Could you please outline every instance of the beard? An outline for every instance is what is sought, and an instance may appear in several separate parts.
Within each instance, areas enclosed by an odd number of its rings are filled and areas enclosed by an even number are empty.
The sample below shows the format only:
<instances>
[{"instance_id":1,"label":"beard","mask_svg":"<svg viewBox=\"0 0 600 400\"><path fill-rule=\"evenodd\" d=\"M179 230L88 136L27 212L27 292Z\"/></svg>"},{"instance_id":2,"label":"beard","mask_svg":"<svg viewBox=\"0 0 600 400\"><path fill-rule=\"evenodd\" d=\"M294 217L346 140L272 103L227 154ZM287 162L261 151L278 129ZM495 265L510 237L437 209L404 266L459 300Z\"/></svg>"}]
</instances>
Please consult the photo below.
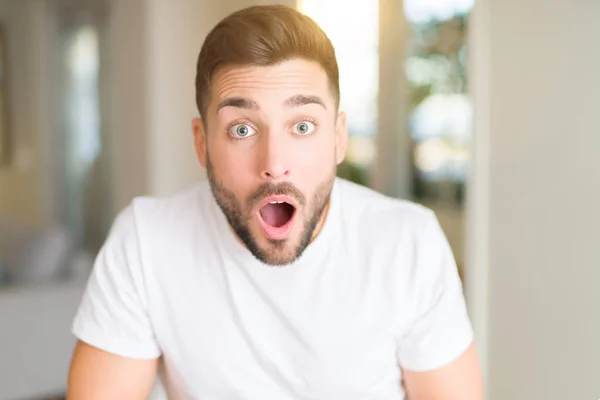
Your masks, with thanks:
<instances>
[{"instance_id":1,"label":"beard","mask_svg":"<svg viewBox=\"0 0 600 400\"><path fill-rule=\"evenodd\" d=\"M229 190L221 182L214 174L210 159L207 154L207 175L213 196L232 229L245 246L255 258L267 265L274 266L284 266L292 263L300 258L313 239L316 230L330 200L332 189L336 174L334 168L332 174L318 186L311 203L307 205L306 199L303 193L290 183L286 182L276 184L269 182L263 184L243 203ZM250 224L253 215L252 211L258 202L270 195L287 195L294 198L304 210L306 206L310 207L310 211L303 222L303 227L299 241L291 250L286 251L286 245L290 239L277 240L267 239L268 246L260 246L256 238L250 230ZM295 210L298 214L295 218L302 216Z\"/></svg>"}]
</instances>

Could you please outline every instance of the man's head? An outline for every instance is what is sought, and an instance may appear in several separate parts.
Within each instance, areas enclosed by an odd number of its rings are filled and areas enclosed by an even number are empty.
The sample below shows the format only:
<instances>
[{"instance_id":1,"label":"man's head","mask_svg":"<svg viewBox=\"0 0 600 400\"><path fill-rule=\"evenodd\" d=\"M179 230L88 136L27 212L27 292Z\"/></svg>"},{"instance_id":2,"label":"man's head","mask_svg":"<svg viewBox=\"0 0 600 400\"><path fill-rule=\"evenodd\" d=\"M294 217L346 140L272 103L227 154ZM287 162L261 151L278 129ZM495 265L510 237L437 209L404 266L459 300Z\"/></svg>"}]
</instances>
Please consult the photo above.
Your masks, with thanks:
<instances>
[{"instance_id":1,"label":"man's head","mask_svg":"<svg viewBox=\"0 0 600 400\"><path fill-rule=\"evenodd\" d=\"M325 217L337 166L344 158L347 137L345 115L338 112L339 98L338 68L333 47L324 32L309 18L290 8L282 6L260 6L245 9L232 14L219 23L207 36L198 59L196 83L196 99L201 118L193 121L197 154L202 165L206 167L213 194L235 233L258 260L273 265L286 265L299 257L318 232Z\"/></svg>"}]
</instances>

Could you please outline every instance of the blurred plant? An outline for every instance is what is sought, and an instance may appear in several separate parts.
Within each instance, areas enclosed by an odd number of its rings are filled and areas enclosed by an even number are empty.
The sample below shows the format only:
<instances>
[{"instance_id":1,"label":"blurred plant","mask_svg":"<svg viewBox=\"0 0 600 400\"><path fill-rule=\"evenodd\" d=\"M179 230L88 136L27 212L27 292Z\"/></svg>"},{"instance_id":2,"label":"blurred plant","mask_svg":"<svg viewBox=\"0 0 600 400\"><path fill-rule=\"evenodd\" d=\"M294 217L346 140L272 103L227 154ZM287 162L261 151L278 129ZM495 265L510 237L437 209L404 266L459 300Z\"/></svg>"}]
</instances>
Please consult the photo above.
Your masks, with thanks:
<instances>
[{"instance_id":1,"label":"blurred plant","mask_svg":"<svg viewBox=\"0 0 600 400\"><path fill-rule=\"evenodd\" d=\"M467 89L466 48L468 23L466 15L460 15L444 21L431 20L425 23L412 24L412 37L409 48L409 57L406 64L406 73L413 95L413 106L417 105L430 94L437 93L464 93Z\"/></svg>"},{"instance_id":2,"label":"blurred plant","mask_svg":"<svg viewBox=\"0 0 600 400\"><path fill-rule=\"evenodd\" d=\"M337 167L337 175L339 177L364 186L368 186L368 174L366 169L358 165L347 160L345 160Z\"/></svg>"},{"instance_id":3,"label":"blurred plant","mask_svg":"<svg viewBox=\"0 0 600 400\"><path fill-rule=\"evenodd\" d=\"M412 32L407 59L404 68L410 90L410 99L411 119L410 128L414 146L413 179L414 194L417 199L448 197L448 193L454 193L447 200L457 204L462 204L466 163L468 156L467 147L470 133L470 102L466 99L467 87L467 67L466 62L468 19L468 12L450 16L444 19L431 18L427 20L409 21ZM454 187L449 191L441 187Z\"/></svg>"}]
</instances>

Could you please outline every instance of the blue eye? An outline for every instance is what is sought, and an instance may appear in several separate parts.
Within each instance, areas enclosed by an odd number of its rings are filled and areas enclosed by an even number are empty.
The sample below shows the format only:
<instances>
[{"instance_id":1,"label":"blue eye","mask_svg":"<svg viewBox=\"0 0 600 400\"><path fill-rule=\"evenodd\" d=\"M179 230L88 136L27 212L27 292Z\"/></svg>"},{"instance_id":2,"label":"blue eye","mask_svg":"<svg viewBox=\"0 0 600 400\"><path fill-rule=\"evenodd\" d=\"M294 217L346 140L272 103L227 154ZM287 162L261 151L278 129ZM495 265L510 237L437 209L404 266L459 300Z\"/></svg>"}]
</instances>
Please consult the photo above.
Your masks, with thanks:
<instances>
[{"instance_id":1,"label":"blue eye","mask_svg":"<svg viewBox=\"0 0 600 400\"><path fill-rule=\"evenodd\" d=\"M252 127L246 124L237 124L230 128L229 133L232 137L240 139L252 136L257 132Z\"/></svg>"},{"instance_id":2,"label":"blue eye","mask_svg":"<svg viewBox=\"0 0 600 400\"><path fill-rule=\"evenodd\" d=\"M314 131L315 127L315 124L309 121L302 121L294 125L293 132L299 135L306 135L310 134Z\"/></svg>"}]
</instances>

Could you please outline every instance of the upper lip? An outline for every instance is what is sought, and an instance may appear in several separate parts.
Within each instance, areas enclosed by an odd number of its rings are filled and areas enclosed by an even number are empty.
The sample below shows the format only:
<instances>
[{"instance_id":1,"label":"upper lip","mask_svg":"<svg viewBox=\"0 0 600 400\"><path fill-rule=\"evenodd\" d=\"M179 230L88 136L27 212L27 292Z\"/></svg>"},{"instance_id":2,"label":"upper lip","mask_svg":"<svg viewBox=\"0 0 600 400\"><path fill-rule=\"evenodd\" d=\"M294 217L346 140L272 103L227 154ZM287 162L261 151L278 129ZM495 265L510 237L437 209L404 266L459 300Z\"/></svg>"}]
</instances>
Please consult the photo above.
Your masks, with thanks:
<instances>
[{"instance_id":1,"label":"upper lip","mask_svg":"<svg viewBox=\"0 0 600 400\"><path fill-rule=\"evenodd\" d=\"M295 208L296 209L297 208L297 204L292 197L285 195L271 195L273 196L268 196L266 197L259 203L258 208L259 210L271 202L284 202L289 204Z\"/></svg>"}]
</instances>

